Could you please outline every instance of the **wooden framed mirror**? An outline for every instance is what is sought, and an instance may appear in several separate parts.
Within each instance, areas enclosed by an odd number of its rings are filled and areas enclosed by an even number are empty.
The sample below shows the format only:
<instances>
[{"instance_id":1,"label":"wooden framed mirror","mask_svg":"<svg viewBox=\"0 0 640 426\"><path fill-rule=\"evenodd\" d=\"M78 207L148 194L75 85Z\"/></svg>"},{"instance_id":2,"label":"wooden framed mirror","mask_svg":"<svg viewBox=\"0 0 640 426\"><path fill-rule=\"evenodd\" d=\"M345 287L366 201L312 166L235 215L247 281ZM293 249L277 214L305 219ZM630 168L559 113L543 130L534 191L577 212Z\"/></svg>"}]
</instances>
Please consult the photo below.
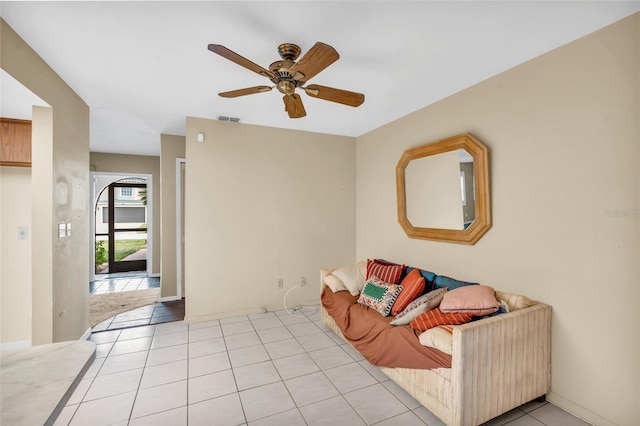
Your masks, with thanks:
<instances>
[{"instance_id":1,"label":"wooden framed mirror","mask_svg":"<svg viewBox=\"0 0 640 426\"><path fill-rule=\"evenodd\" d=\"M466 133L406 150L401 157L396 168L397 206L398 220L407 235L412 238L474 245L491 227L488 148L469 133Z\"/></svg>"}]
</instances>

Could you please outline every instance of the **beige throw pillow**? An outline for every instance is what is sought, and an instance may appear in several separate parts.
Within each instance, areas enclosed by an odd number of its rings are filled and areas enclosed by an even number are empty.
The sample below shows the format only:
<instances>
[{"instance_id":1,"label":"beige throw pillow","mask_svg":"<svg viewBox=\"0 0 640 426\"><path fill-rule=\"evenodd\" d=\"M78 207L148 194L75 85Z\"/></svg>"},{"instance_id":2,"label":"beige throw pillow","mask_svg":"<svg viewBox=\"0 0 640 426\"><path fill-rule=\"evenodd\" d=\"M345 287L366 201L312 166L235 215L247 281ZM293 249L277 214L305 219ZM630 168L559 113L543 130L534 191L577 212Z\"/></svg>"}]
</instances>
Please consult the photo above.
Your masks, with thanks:
<instances>
[{"instance_id":1,"label":"beige throw pillow","mask_svg":"<svg viewBox=\"0 0 640 426\"><path fill-rule=\"evenodd\" d=\"M363 289L365 284L366 262L359 262L336 269L331 273L341 280L344 285L351 295L358 296Z\"/></svg>"},{"instance_id":2,"label":"beige throw pillow","mask_svg":"<svg viewBox=\"0 0 640 426\"><path fill-rule=\"evenodd\" d=\"M419 339L420 343L424 346L435 348L447 354L452 355L452 336L453 326L448 325L431 328L420 334Z\"/></svg>"},{"instance_id":3,"label":"beige throw pillow","mask_svg":"<svg viewBox=\"0 0 640 426\"><path fill-rule=\"evenodd\" d=\"M515 311L521 309L533 306L536 302L532 300L525 296L516 294L499 291L496 291L496 298L500 301L504 301L509 308L509 312Z\"/></svg>"},{"instance_id":4,"label":"beige throw pillow","mask_svg":"<svg viewBox=\"0 0 640 426\"><path fill-rule=\"evenodd\" d=\"M324 276L324 282L334 293L340 291L346 291L348 290L346 286L344 284L339 278L332 274L331 274Z\"/></svg>"}]
</instances>

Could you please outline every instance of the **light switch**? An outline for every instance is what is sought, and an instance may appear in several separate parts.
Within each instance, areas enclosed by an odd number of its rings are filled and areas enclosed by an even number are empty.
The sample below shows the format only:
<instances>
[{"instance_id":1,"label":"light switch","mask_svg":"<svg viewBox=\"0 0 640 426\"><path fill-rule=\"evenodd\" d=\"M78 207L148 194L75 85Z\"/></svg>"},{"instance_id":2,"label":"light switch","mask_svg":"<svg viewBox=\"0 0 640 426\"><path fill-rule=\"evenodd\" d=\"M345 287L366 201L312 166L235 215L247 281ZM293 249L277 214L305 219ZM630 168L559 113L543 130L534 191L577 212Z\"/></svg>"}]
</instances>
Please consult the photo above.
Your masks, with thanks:
<instances>
[{"instance_id":1,"label":"light switch","mask_svg":"<svg viewBox=\"0 0 640 426\"><path fill-rule=\"evenodd\" d=\"M62 223L57 226L59 226L58 231L58 237L60 238L64 238L66 235L66 224L64 223Z\"/></svg>"},{"instance_id":2,"label":"light switch","mask_svg":"<svg viewBox=\"0 0 640 426\"><path fill-rule=\"evenodd\" d=\"M71 236L71 223L67 223L66 226L66 236L69 237Z\"/></svg>"},{"instance_id":3,"label":"light switch","mask_svg":"<svg viewBox=\"0 0 640 426\"><path fill-rule=\"evenodd\" d=\"M26 226L19 226L17 229L18 235L18 239L28 239L28 227Z\"/></svg>"}]
</instances>

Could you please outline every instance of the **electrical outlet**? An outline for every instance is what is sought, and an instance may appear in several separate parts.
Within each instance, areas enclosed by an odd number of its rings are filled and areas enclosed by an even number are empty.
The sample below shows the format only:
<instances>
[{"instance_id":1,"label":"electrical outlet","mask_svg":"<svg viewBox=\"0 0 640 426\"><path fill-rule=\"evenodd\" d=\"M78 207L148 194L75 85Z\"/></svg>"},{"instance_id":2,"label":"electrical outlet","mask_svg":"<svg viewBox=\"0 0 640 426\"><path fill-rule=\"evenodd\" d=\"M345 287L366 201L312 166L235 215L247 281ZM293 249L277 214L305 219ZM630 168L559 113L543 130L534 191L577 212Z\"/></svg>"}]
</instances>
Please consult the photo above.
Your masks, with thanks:
<instances>
[{"instance_id":1,"label":"electrical outlet","mask_svg":"<svg viewBox=\"0 0 640 426\"><path fill-rule=\"evenodd\" d=\"M283 289L283 279L278 279L277 282L277 288L279 289Z\"/></svg>"},{"instance_id":2,"label":"electrical outlet","mask_svg":"<svg viewBox=\"0 0 640 426\"><path fill-rule=\"evenodd\" d=\"M301 286L306 286L307 284L307 280L306 276L302 276L301 279Z\"/></svg>"}]
</instances>

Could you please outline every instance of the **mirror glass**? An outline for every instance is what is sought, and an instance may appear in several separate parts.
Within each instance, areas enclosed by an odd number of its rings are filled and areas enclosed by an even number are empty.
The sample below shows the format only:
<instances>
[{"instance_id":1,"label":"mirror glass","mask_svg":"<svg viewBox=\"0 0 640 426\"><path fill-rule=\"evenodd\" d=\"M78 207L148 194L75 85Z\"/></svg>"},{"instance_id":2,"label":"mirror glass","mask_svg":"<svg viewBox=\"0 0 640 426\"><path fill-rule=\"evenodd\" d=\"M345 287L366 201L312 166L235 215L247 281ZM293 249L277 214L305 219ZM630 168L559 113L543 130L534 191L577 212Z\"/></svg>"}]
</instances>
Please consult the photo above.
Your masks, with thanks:
<instances>
[{"instance_id":1,"label":"mirror glass","mask_svg":"<svg viewBox=\"0 0 640 426\"><path fill-rule=\"evenodd\" d=\"M414 226L428 228L441 228L459 230L465 229L475 220L475 202L473 168L473 157L464 149L458 149L452 151L421 158L409 162L405 169L406 210L407 218Z\"/></svg>"},{"instance_id":2,"label":"mirror glass","mask_svg":"<svg viewBox=\"0 0 640 426\"><path fill-rule=\"evenodd\" d=\"M491 226L489 204L488 149L470 134L464 134L407 150L403 155L396 169L398 200L398 220L409 237L470 244L474 244Z\"/></svg>"}]
</instances>

